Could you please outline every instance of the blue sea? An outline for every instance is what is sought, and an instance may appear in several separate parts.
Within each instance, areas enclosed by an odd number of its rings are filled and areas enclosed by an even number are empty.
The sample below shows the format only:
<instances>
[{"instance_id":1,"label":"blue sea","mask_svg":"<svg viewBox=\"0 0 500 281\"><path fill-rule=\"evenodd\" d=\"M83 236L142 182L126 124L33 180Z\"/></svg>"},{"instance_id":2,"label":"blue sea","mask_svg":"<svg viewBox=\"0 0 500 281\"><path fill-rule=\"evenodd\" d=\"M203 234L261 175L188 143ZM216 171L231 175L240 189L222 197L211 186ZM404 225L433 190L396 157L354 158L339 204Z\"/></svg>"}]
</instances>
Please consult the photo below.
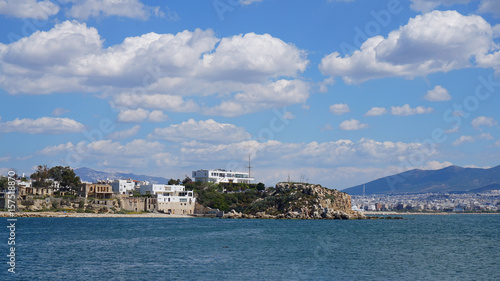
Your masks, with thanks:
<instances>
[{"instance_id":1,"label":"blue sea","mask_svg":"<svg viewBox=\"0 0 500 281\"><path fill-rule=\"evenodd\" d=\"M7 239L9 235L7 220L3 217L0 246L2 261L0 280L500 280L500 215L420 215L416 216L405 216L406 220L355 220L349 221L309 220L238 220L203 218L168 219L154 218L19 218L16 224L16 274L9 273Z\"/></svg>"}]
</instances>

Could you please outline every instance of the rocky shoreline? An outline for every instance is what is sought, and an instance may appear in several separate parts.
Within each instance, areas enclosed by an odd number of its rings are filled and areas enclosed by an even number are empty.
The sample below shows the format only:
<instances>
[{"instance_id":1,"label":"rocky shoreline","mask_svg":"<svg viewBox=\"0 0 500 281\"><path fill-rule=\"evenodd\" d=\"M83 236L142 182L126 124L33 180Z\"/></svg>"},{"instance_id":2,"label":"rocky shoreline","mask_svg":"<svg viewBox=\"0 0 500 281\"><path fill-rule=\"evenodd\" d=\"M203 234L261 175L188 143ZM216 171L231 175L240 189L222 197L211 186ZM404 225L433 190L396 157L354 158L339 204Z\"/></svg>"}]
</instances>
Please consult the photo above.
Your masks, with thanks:
<instances>
[{"instance_id":1,"label":"rocky shoreline","mask_svg":"<svg viewBox=\"0 0 500 281\"><path fill-rule=\"evenodd\" d=\"M158 213L151 213L129 214L121 214L99 213L80 213L66 212L68 213L60 212L16 212L12 218L31 217L73 217L106 218L192 218L196 216L184 215L173 215ZM0 217L10 217L10 212L0 212Z\"/></svg>"}]
</instances>

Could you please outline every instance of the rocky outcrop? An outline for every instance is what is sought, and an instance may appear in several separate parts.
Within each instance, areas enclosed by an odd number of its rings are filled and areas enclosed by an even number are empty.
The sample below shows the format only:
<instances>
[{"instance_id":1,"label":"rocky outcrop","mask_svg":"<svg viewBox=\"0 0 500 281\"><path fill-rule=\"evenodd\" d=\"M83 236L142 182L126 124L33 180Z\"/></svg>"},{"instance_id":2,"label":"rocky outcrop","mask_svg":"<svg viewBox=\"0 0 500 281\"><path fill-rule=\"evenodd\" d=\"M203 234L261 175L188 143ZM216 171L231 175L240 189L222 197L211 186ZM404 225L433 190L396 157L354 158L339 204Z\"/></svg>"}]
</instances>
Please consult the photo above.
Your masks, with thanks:
<instances>
[{"instance_id":1,"label":"rocky outcrop","mask_svg":"<svg viewBox=\"0 0 500 281\"><path fill-rule=\"evenodd\" d=\"M283 182L276 185L275 191L264 198L256 199L243 213L232 210L224 216L228 218L249 218L272 219L361 219L365 218L363 214L351 210L351 196L346 193L331 189L325 188L319 185L296 183L289 183Z\"/></svg>"}]
</instances>

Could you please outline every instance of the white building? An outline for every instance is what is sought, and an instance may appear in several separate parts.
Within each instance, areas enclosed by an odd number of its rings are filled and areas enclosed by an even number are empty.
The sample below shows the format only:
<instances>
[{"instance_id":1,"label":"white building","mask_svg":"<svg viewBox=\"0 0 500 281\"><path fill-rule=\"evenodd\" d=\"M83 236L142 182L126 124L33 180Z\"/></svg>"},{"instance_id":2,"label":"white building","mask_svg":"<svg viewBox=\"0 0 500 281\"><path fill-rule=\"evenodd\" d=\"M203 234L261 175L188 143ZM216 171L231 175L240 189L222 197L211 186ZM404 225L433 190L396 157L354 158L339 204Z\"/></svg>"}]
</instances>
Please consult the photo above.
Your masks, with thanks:
<instances>
[{"instance_id":1,"label":"white building","mask_svg":"<svg viewBox=\"0 0 500 281\"><path fill-rule=\"evenodd\" d=\"M196 199L193 194L193 191L185 191L185 187L181 185L163 185L165 189L156 191L157 197L157 201L158 211L162 211L169 214L194 214L195 208Z\"/></svg>"},{"instance_id":2,"label":"white building","mask_svg":"<svg viewBox=\"0 0 500 281\"><path fill-rule=\"evenodd\" d=\"M124 194L133 195L133 191L135 190L135 185L136 185L134 181L130 179L126 180L115 180L109 184L113 187L112 188L113 192L119 194Z\"/></svg>"},{"instance_id":3,"label":"white building","mask_svg":"<svg viewBox=\"0 0 500 281\"><path fill-rule=\"evenodd\" d=\"M219 184L220 183L244 183L248 184L255 180L253 178L249 177L249 173L243 172L228 171L221 169L217 169L215 170L199 170L191 172L195 182L199 181L204 182L210 182Z\"/></svg>"}]
</instances>

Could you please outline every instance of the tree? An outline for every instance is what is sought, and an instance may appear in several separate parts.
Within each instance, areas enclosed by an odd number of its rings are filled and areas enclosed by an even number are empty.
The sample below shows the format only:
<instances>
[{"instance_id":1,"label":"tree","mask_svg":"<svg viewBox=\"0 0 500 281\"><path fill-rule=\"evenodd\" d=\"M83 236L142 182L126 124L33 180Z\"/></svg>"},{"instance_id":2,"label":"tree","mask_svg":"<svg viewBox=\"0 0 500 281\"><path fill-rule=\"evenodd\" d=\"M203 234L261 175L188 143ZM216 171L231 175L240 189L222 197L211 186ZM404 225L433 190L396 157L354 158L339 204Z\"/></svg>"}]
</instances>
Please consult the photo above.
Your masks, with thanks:
<instances>
[{"instance_id":1,"label":"tree","mask_svg":"<svg viewBox=\"0 0 500 281\"><path fill-rule=\"evenodd\" d=\"M191 183L192 182L191 178L186 175L185 179L181 182L183 183L181 184L186 185L187 183Z\"/></svg>"},{"instance_id":2,"label":"tree","mask_svg":"<svg viewBox=\"0 0 500 281\"><path fill-rule=\"evenodd\" d=\"M176 179L171 179L168 181L168 185L179 185L181 181L179 180L181 179L174 180Z\"/></svg>"},{"instance_id":3,"label":"tree","mask_svg":"<svg viewBox=\"0 0 500 281\"><path fill-rule=\"evenodd\" d=\"M260 181L257 185L257 190L261 191L265 190L265 185L261 182Z\"/></svg>"},{"instance_id":4,"label":"tree","mask_svg":"<svg viewBox=\"0 0 500 281\"><path fill-rule=\"evenodd\" d=\"M36 187L46 187L50 185L51 184L47 181L50 177L49 168L48 170L47 165L39 165L38 164L37 169L34 173L30 175L30 178L36 180L33 184Z\"/></svg>"}]
</instances>

